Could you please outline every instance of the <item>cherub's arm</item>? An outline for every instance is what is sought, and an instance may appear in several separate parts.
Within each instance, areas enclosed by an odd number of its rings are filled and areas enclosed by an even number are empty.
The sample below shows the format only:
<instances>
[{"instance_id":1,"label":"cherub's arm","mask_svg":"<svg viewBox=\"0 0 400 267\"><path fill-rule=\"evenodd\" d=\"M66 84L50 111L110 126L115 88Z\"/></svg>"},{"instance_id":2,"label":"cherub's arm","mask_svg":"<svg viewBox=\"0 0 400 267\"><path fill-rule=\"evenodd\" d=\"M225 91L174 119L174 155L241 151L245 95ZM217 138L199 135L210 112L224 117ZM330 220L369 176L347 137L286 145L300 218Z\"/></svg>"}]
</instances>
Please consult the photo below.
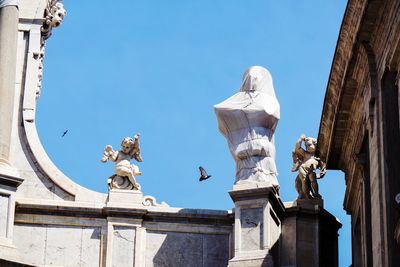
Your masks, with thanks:
<instances>
[{"instance_id":1,"label":"cherub's arm","mask_svg":"<svg viewBox=\"0 0 400 267\"><path fill-rule=\"evenodd\" d=\"M140 146L139 141L140 133L138 133L134 136L133 141L133 150L132 148L130 155L132 159L133 157L136 161L141 162L142 162L142 159L140 153Z\"/></svg>"},{"instance_id":2,"label":"cherub's arm","mask_svg":"<svg viewBox=\"0 0 400 267\"><path fill-rule=\"evenodd\" d=\"M291 171L293 172L298 171L301 164L305 157L305 151L302 149L301 144L305 139L305 135L304 134L296 141L294 150L292 151L292 155L293 165Z\"/></svg>"},{"instance_id":3,"label":"cherub's arm","mask_svg":"<svg viewBox=\"0 0 400 267\"><path fill-rule=\"evenodd\" d=\"M305 151L301 146L302 142L305 141L306 137L303 133L297 141L296 140L295 147L293 153L293 160L295 160L295 155L299 160L303 160L305 156Z\"/></svg>"},{"instance_id":4,"label":"cherub's arm","mask_svg":"<svg viewBox=\"0 0 400 267\"><path fill-rule=\"evenodd\" d=\"M109 160L116 161L118 154L118 152L113 150L112 146L108 145L107 145L104 150L102 159L100 160L103 162L107 162Z\"/></svg>"}]
</instances>

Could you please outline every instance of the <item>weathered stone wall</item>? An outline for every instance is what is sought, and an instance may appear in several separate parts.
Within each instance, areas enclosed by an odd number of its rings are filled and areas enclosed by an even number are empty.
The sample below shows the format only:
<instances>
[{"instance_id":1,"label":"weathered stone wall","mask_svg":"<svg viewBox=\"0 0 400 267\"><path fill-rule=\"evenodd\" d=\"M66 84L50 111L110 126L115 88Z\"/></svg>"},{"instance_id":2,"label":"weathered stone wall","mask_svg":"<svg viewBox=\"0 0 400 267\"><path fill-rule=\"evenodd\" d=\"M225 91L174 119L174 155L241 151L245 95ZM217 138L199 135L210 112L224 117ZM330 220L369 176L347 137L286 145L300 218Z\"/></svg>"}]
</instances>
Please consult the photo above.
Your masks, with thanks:
<instances>
[{"instance_id":1,"label":"weathered stone wall","mask_svg":"<svg viewBox=\"0 0 400 267\"><path fill-rule=\"evenodd\" d=\"M78 203L68 206L43 201L39 203L18 203L17 207L14 228L13 243L15 250L13 254L2 255L7 259L15 262L39 266L120 266L227 266L230 255L231 239L233 218L231 214L225 211L179 209L166 207L112 207L95 207Z\"/></svg>"},{"instance_id":2,"label":"weathered stone wall","mask_svg":"<svg viewBox=\"0 0 400 267\"><path fill-rule=\"evenodd\" d=\"M148 231L146 237L145 266L226 266L229 259L229 235L217 235L193 233L159 232Z\"/></svg>"},{"instance_id":3,"label":"weathered stone wall","mask_svg":"<svg viewBox=\"0 0 400 267\"><path fill-rule=\"evenodd\" d=\"M328 168L344 170L346 177L346 190L344 202L345 209L352 215L353 266L396 266L400 260L400 248L394 237L394 232L399 216L394 197L400 190L400 166L396 160L400 152L399 103L398 91L400 72L399 42L400 30L400 2L392 0L379 1L351 0L348 5L341 29L330 76L321 121L318 149L321 157L328 160Z\"/></svg>"},{"instance_id":4,"label":"weathered stone wall","mask_svg":"<svg viewBox=\"0 0 400 267\"><path fill-rule=\"evenodd\" d=\"M85 226L50 225L24 224L16 223L14 229L14 241L21 255L21 261L34 265L78 266L99 266L101 251L100 241L101 235L101 228L97 227Z\"/></svg>"}]
</instances>

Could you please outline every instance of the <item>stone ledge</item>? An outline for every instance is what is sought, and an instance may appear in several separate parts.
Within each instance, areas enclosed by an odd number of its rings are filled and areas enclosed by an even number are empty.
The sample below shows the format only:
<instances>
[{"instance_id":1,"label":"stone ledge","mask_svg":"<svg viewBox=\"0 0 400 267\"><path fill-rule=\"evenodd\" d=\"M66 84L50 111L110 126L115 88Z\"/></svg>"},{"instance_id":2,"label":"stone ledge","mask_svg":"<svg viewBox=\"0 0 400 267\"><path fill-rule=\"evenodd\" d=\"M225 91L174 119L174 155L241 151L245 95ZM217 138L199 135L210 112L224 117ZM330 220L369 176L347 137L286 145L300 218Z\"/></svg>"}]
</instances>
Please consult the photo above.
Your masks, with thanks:
<instances>
[{"instance_id":1,"label":"stone ledge","mask_svg":"<svg viewBox=\"0 0 400 267\"><path fill-rule=\"evenodd\" d=\"M228 267L274 267L272 255L265 253L265 251L261 251L259 252L245 254L235 257L229 261Z\"/></svg>"},{"instance_id":2,"label":"stone ledge","mask_svg":"<svg viewBox=\"0 0 400 267\"><path fill-rule=\"evenodd\" d=\"M17 188L24 180L24 179L10 175L2 173L0 173L0 185L3 185L8 186L12 188Z\"/></svg>"},{"instance_id":3,"label":"stone ledge","mask_svg":"<svg viewBox=\"0 0 400 267\"><path fill-rule=\"evenodd\" d=\"M251 185L249 184L245 184L250 186L243 187L236 187L236 189L228 192L234 202L259 199L264 199L270 201L276 213L282 215L285 210L285 207L276 189L272 186L260 186L260 184L255 184Z\"/></svg>"},{"instance_id":4,"label":"stone ledge","mask_svg":"<svg viewBox=\"0 0 400 267\"><path fill-rule=\"evenodd\" d=\"M0 259L0 266L5 267L34 267L34 265L29 265L24 263L20 263L15 261L9 261L4 259Z\"/></svg>"},{"instance_id":5,"label":"stone ledge","mask_svg":"<svg viewBox=\"0 0 400 267\"><path fill-rule=\"evenodd\" d=\"M19 199L16 203L16 214L23 214L45 215L62 216L80 216L85 217L106 219L108 217L127 217L125 218L139 217L145 221L152 222L166 222L171 223L180 222L198 224L231 226L233 223L233 213L223 210L189 209L184 209L165 207L167 208L156 207L116 205L93 205L93 203L87 202L63 201L41 201L33 199Z\"/></svg>"},{"instance_id":6,"label":"stone ledge","mask_svg":"<svg viewBox=\"0 0 400 267\"><path fill-rule=\"evenodd\" d=\"M338 218L333 215L326 210L320 205L318 205L318 201L310 201L310 203L303 202L299 204L297 200L292 202L285 202L285 219L292 216L313 217L318 217L320 221L329 225L335 229L341 229L342 225Z\"/></svg>"}]
</instances>

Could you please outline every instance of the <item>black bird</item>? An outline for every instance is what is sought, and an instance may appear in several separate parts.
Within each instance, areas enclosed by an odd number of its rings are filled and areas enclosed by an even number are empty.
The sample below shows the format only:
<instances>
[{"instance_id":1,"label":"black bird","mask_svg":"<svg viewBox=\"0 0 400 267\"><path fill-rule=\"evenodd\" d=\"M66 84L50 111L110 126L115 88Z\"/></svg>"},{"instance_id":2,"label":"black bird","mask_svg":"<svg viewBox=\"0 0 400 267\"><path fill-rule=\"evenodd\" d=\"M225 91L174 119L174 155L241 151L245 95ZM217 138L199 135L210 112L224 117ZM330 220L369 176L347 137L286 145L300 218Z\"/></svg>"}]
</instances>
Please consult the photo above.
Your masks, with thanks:
<instances>
[{"instance_id":1,"label":"black bird","mask_svg":"<svg viewBox=\"0 0 400 267\"><path fill-rule=\"evenodd\" d=\"M67 134L68 130L66 130L62 135L61 137L63 137Z\"/></svg>"},{"instance_id":2,"label":"black bird","mask_svg":"<svg viewBox=\"0 0 400 267\"><path fill-rule=\"evenodd\" d=\"M207 179L211 177L211 175L208 175L204 168L200 166L199 168L200 174L201 175L199 181L202 181Z\"/></svg>"}]
</instances>

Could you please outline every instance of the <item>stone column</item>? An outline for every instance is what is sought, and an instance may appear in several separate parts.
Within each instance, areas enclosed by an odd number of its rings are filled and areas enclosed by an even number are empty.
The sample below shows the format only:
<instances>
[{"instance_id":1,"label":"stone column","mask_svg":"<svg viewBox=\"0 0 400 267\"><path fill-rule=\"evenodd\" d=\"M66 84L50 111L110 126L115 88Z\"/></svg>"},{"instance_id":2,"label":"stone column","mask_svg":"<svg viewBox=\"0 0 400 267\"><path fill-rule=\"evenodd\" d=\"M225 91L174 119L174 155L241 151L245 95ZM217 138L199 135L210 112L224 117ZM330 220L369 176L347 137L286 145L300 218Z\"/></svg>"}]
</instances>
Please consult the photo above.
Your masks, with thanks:
<instances>
[{"instance_id":1,"label":"stone column","mask_svg":"<svg viewBox=\"0 0 400 267\"><path fill-rule=\"evenodd\" d=\"M11 138L12 121L13 117L16 71L17 44L18 22L18 18L19 14L18 10L17 1L11 0L0 1L0 115L0 172L14 176L9 162L9 158Z\"/></svg>"},{"instance_id":2,"label":"stone column","mask_svg":"<svg viewBox=\"0 0 400 267\"><path fill-rule=\"evenodd\" d=\"M320 199L307 199L305 200L298 200L294 202L285 202L285 213L282 225L282 233L280 242L280 266L298 266L317 267L321 266L326 267L338 267L338 231L341 225L337 218L328 212L323 207L323 201Z\"/></svg>"},{"instance_id":3,"label":"stone column","mask_svg":"<svg viewBox=\"0 0 400 267\"><path fill-rule=\"evenodd\" d=\"M9 160L14 104L16 76L17 42L19 13L17 0L0 0L0 215L0 227L2 230L0 233L0 247L10 247L12 241L15 207L15 201L14 196L18 186L22 183L22 179L18 178L18 171L10 165Z\"/></svg>"},{"instance_id":4,"label":"stone column","mask_svg":"<svg viewBox=\"0 0 400 267\"><path fill-rule=\"evenodd\" d=\"M229 262L229 267L270 267L279 265L278 245L281 233L281 221L284 211L284 207L275 188L271 186L263 186L260 184L247 184L234 187L229 193L235 205L234 242L234 256Z\"/></svg>"}]
</instances>

